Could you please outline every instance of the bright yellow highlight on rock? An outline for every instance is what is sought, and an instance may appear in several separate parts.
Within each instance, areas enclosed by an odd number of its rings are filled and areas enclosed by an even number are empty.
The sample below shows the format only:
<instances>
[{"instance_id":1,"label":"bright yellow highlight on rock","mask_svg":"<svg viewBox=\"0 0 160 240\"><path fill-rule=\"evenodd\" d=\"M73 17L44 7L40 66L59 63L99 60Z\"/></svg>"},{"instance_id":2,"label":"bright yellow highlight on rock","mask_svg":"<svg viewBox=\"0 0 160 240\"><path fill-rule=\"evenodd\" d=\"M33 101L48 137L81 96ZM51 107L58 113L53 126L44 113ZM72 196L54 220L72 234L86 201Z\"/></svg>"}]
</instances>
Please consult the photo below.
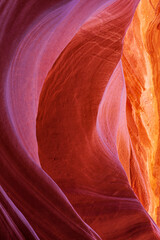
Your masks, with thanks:
<instances>
[{"instance_id":1,"label":"bright yellow highlight on rock","mask_svg":"<svg viewBox=\"0 0 160 240\"><path fill-rule=\"evenodd\" d=\"M123 63L124 73L126 81L127 93L127 115L128 127L131 139L132 148L132 152L130 160L131 175L130 178L131 185L143 205L157 224L160 226L160 1L156 0L141 0L135 14L132 22L125 37L122 61Z\"/></svg>"}]
</instances>

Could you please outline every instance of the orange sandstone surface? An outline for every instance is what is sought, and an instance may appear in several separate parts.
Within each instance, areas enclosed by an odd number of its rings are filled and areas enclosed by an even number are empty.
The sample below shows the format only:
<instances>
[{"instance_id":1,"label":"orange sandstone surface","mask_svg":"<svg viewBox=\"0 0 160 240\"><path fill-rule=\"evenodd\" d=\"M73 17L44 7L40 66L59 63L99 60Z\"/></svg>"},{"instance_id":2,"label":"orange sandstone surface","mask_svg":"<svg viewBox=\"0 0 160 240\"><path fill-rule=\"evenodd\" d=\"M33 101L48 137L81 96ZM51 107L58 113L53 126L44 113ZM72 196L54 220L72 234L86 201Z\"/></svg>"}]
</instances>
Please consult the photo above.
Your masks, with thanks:
<instances>
[{"instance_id":1,"label":"orange sandstone surface","mask_svg":"<svg viewBox=\"0 0 160 240\"><path fill-rule=\"evenodd\" d=\"M142 0L139 4L125 38L123 50L123 55L122 59L127 91L127 122L132 145L131 157L130 161L131 185L134 191L135 192L145 208L160 227L160 31L159 27L160 21L160 2L155 0L155 1Z\"/></svg>"}]
</instances>

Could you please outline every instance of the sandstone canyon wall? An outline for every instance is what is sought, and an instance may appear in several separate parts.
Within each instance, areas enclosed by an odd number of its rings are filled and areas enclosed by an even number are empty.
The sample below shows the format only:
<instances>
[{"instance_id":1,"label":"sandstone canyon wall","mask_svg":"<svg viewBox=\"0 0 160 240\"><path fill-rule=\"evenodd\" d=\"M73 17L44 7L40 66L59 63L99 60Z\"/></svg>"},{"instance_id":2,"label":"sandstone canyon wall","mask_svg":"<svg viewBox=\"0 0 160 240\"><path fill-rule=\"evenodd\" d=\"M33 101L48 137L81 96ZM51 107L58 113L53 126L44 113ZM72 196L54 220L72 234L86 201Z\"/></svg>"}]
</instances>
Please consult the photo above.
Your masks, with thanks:
<instances>
[{"instance_id":1,"label":"sandstone canyon wall","mask_svg":"<svg viewBox=\"0 0 160 240\"><path fill-rule=\"evenodd\" d=\"M14 0L2 0L0 6L0 104L0 239L30 239L61 240L65 239L82 240L156 240L160 239L160 136L160 14L160 2L156 0L58 0Z\"/></svg>"}]
</instances>

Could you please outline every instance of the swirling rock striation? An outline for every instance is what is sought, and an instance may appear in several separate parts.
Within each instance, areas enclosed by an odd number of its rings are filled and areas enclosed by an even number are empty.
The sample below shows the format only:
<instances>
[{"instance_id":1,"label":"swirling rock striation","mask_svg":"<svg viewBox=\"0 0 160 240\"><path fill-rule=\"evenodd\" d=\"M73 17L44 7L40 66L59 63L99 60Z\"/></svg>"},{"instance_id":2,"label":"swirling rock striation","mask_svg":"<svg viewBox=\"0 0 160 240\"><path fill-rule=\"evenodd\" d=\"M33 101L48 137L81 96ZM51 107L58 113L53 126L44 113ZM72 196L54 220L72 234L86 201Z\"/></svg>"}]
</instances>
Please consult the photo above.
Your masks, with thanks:
<instances>
[{"instance_id":1,"label":"swirling rock striation","mask_svg":"<svg viewBox=\"0 0 160 240\"><path fill-rule=\"evenodd\" d=\"M136 61L132 55L131 50L127 52L128 45L136 41L128 35L124 44L124 38L138 4L139 0L99 0L79 1L75 0L47 1L14 1L9 0L0 2L1 28L0 47L1 51L0 68L1 79L0 84L0 106L1 110L0 121L0 145L1 155L0 182L2 186L0 193L1 226L0 235L1 239L89 239L135 239L143 240L160 239L160 232L158 227L147 212L147 210L158 224L158 200L159 182L157 168L153 168L148 153L150 151L157 167L159 166L158 154L159 144L156 129L159 102L157 70L158 66L158 22L159 6L154 3L157 7L147 26L147 40L145 47L150 56L150 68L154 68L152 84L157 91L154 92L154 110L145 109L146 114L151 111L154 117L148 128L144 115L140 118L136 111L142 106L141 96L147 84L148 65L143 69L142 73L136 69L138 76L132 74ZM143 173L142 168L144 161L148 162L150 172L145 165ZM124 48L123 67L121 62L122 48ZM144 38L139 30L140 41L142 45ZM138 159L138 154L136 146L138 146L142 157ZM129 32L134 35L133 21ZM150 134L150 128L154 128L154 134ZM135 21L142 20L139 14ZM156 202L156 216L153 206ZM132 133L138 132L139 138ZM141 49L141 58L145 58ZM150 144L154 138L156 144ZM136 112L133 119L133 111Z\"/></svg>"}]
</instances>

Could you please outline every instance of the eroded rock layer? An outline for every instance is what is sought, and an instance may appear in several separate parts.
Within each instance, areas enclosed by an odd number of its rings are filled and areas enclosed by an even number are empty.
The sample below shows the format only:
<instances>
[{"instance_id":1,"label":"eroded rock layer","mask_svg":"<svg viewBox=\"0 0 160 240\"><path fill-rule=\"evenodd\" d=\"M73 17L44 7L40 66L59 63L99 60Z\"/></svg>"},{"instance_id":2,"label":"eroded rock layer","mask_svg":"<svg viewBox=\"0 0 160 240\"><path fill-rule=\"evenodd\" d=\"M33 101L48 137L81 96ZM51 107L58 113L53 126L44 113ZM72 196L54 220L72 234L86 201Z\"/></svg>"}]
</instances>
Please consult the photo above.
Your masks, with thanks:
<instances>
[{"instance_id":1,"label":"eroded rock layer","mask_svg":"<svg viewBox=\"0 0 160 240\"><path fill-rule=\"evenodd\" d=\"M1 57L0 62L0 134L0 213L0 239L54 239L93 240L97 239L116 240L132 239L141 240L152 240L160 239L160 231L158 227L160 223L159 200L160 183L159 176L159 128L160 105L159 80L159 12L160 6L158 1L134 0L56 0L27 0L4 1L0 1L0 23L1 27L0 44Z\"/></svg>"},{"instance_id":2,"label":"eroded rock layer","mask_svg":"<svg viewBox=\"0 0 160 240\"><path fill-rule=\"evenodd\" d=\"M160 181L159 176L160 171L159 148L159 119L160 113L159 106L160 102L159 95L160 91L159 76L160 68L159 63L160 53L159 49L160 35L159 29L160 13L160 6L158 1L148 1L142 0L138 7L133 20L125 38L123 55L122 59L123 63L127 90L127 108L128 126L131 138L132 144L131 173L131 183L132 187L145 208L151 215L158 225L160 225L159 213L160 201Z\"/></svg>"}]
</instances>

